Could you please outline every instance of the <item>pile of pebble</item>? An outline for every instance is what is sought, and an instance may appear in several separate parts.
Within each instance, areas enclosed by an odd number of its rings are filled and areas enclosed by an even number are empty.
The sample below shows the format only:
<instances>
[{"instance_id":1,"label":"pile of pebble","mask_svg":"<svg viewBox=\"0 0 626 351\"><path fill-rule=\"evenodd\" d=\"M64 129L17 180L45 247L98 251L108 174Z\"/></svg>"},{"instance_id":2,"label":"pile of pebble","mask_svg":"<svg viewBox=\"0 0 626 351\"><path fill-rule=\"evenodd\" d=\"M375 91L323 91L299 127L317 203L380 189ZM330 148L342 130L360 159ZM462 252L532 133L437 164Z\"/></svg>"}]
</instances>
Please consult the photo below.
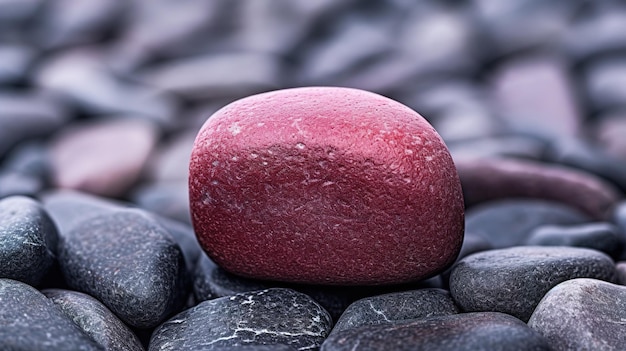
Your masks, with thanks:
<instances>
[{"instance_id":1,"label":"pile of pebble","mask_svg":"<svg viewBox=\"0 0 626 351\"><path fill-rule=\"evenodd\" d=\"M621 350L626 342L626 35L626 6L621 1L557 0L454 0L440 1L142 0L1 0L0 5L0 349L7 350L485 350ZM212 112L234 100L261 91L308 85L333 85L355 87L383 94L408 105L425 116L447 142L461 178L466 206L465 240L456 264L428 280L397 286L343 287L286 284L242 278L222 270L200 250L190 223L187 178L189 156L196 133Z\"/></svg>"}]
</instances>

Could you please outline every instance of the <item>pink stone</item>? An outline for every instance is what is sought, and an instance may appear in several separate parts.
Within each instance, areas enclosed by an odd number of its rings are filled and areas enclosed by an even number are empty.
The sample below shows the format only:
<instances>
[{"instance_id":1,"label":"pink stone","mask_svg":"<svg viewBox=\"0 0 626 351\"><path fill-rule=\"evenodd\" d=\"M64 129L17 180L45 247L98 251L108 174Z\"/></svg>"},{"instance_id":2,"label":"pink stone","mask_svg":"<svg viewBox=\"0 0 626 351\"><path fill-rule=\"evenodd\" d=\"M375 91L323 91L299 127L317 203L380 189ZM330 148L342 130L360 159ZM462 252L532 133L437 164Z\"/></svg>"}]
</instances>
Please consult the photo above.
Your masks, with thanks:
<instances>
[{"instance_id":1,"label":"pink stone","mask_svg":"<svg viewBox=\"0 0 626 351\"><path fill-rule=\"evenodd\" d=\"M204 124L195 141L190 163L190 203L194 227L201 246L213 260L228 271L247 277L303 283L344 285L370 285L400 283L420 280L436 274L449 266L457 257L463 237L464 216L463 199L459 178L447 148L440 137L424 118L404 105L379 95L356 89L323 87L310 87L282 90L256 95L236 101L219 110Z\"/></svg>"}]
</instances>

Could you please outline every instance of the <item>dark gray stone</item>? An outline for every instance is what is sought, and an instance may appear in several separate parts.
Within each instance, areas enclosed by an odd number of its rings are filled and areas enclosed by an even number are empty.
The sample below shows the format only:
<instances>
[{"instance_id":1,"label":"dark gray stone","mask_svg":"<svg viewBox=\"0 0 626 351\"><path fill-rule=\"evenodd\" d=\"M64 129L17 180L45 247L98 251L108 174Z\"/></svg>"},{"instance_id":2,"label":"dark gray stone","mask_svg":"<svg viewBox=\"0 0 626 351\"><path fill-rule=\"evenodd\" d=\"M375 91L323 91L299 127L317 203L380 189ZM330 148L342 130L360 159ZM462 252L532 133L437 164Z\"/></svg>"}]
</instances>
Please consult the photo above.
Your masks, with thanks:
<instances>
[{"instance_id":1,"label":"dark gray stone","mask_svg":"<svg viewBox=\"0 0 626 351\"><path fill-rule=\"evenodd\" d=\"M108 309L100 302L89 295L74 291L54 289L49 290L43 290L42 293L52 301L68 317L82 329L84 333L90 337L101 346L105 350L115 351L119 350L136 351L145 350L134 333Z\"/></svg>"},{"instance_id":2,"label":"dark gray stone","mask_svg":"<svg viewBox=\"0 0 626 351\"><path fill-rule=\"evenodd\" d=\"M605 253L615 259L619 258L626 246L626 237L621 233L617 227L609 223L589 223L587 224L568 226L546 225L535 228L531 233L526 241L525 245L552 246L563 246L580 247L594 249Z\"/></svg>"},{"instance_id":3,"label":"dark gray stone","mask_svg":"<svg viewBox=\"0 0 626 351\"><path fill-rule=\"evenodd\" d=\"M174 182L161 182L144 184L136 188L132 195L132 201L142 208L159 215L179 221L184 223L191 224L191 218L189 206L189 194L187 181L176 181Z\"/></svg>"},{"instance_id":4,"label":"dark gray stone","mask_svg":"<svg viewBox=\"0 0 626 351\"><path fill-rule=\"evenodd\" d=\"M0 349L10 351L27 350L31 351L64 350L104 350L98 344L82 331L79 327L48 299L33 287L20 282L8 279L0 279L0 300L2 304L0 311Z\"/></svg>"},{"instance_id":5,"label":"dark gray stone","mask_svg":"<svg viewBox=\"0 0 626 351\"><path fill-rule=\"evenodd\" d=\"M192 308L180 313L157 328L152 335L149 350L217 350L224 346L287 344L298 350L315 350L320 346L330 331L332 322L328 313L318 304L309 297L290 289L273 288L205 301Z\"/></svg>"},{"instance_id":6,"label":"dark gray stone","mask_svg":"<svg viewBox=\"0 0 626 351\"><path fill-rule=\"evenodd\" d=\"M53 264L58 237L54 224L44 209L38 201L22 196L12 196L0 200L0 263L0 278L8 278L18 280L31 285L38 285Z\"/></svg>"},{"instance_id":7,"label":"dark gray stone","mask_svg":"<svg viewBox=\"0 0 626 351\"><path fill-rule=\"evenodd\" d=\"M185 259L185 265L189 272L190 278L195 270L196 264L200 256L204 254L198 242L193 228L188 224L181 222L157 215L151 214L160 225L170 233L173 239L179 246Z\"/></svg>"},{"instance_id":8,"label":"dark gray stone","mask_svg":"<svg viewBox=\"0 0 626 351\"><path fill-rule=\"evenodd\" d=\"M479 252L494 249L493 245L481 235L466 231L464 237L462 246L458 256L457 261L471 254Z\"/></svg>"},{"instance_id":9,"label":"dark gray stone","mask_svg":"<svg viewBox=\"0 0 626 351\"><path fill-rule=\"evenodd\" d=\"M412 351L425 350L476 351L535 350L550 350L546 340L536 332L529 328L522 321L509 315L495 312L480 312L431 317L412 321L405 321L390 325L378 325L346 330L331 334L321 347L321 351L377 350Z\"/></svg>"},{"instance_id":10,"label":"dark gray stone","mask_svg":"<svg viewBox=\"0 0 626 351\"><path fill-rule=\"evenodd\" d=\"M551 224L562 224L567 225L580 224L590 221L588 217L575 209L555 202L536 200L509 199L511 200L491 201L469 209L466 214L466 232L481 236L489 242L495 248L502 248L522 244L533 229L542 225Z\"/></svg>"},{"instance_id":11,"label":"dark gray stone","mask_svg":"<svg viewBox=\"0 0 626 351\"><path fill-rule=\"evenodd\" d=\"M595 12L587 13L566 32L564 34L564 42L567 53L576 60L581 61L587 61L608 54L612 54L626 50L626 38L620 34L626 32L626 10L616 2L602 2L602 5L607 5ZM601 2L593 2L597 4Z\"/></svg>"},{"instance_id":12,"label":"dark gray stone","mask_svg":"<svg viewBox=\"0 0 626 351\"><path fill-rule=\"evenodd\" d=\"M290 288L308 295L326 309L334 320L337 320L347 307L357 299L367 295L375 295L377 290L372 288L364 289L360 288L305 285L289 284L278 282L256 280L235 275L228 272L219 267L206 255L202 254L197 263L194 278L194 294L197 301L201 301L234 295L240 293L248 292L278 287L286 288Z\"/></svg>"},{"instance_id":13,"label":"dark gray stone","mask_svg":"<svg viewBox=\"0 0 626 351\"><path fill-rule=\"evenodd\" d=\"M73 289L88 293L102 302L125 323L138 328L149 328L157 325L181 308L185 300L186 270L183 256L179 247L164 228L150 216L142 211L128 209L105 214L90 218L79 223L68 233L63 233L59 245L59 261L67 282Z\"/></svg>"},{"instance_id":14,"label":"dark gray stone","mask_svg":"<svg viewBox=\"0 0 626 351\"><path fill-rule=\"evenodd\" d=\"M575 278L593 278L610 281L614 281L616 277L614 261L608 256L595 250L581 248L526 246L480 252L466 257L458 262L452 269L449 283L452 296L457 305L466 312L483 311L490 311L507 313L527 322L533 311L541 299L551 288L564 281Z\"/></svg>"},{"instance_id":15,"label":"dark gray stone","mask_svg":"<svg viewBox=\"0 0 626 351\"><path fill-rule=\"evenodd\" d=\"M10 171L30 176L34 176L43 180L48 180L50 173L50 162L47 148L42 143L36 142L20 142L7 156L3 164L3 168Z\"/></svg>"},{"instance_id":16,"label":"dark gray stone","mask_svg":"<svg viewBox=\"0 0 626 351\"><path fill-rule=\"evenodd\" d=\"M535 310L528 323L530 327L544 336L554 351L577 350L623 350L626 343L626 333L624 333L624 325L626 321L626 287L617 285L594 279L574 279L562 283L556 286L547 293Z\"/></svg>"},{"instance_id":17,"label":"dark gray stone","mask_svg":"<svg viewBox=\"0 0 626 351\"><path fill-rule=\"evenodd\" d=\"M500 136L477 138L469 140L463 140L447 142L447 144L454 160L469 159L477 159L491 157L513 157L527 159L538 160L542 158L545 152L546 143L535 139L518 135L513 135L507 136ZM469 125L474 123L475 119L467 118L465 124ZM457 125L453 128L463 129L463 125ZM439 128L435 124L435 128L439 131ZM460 135L464 131L459 131ZM462 114L461 110L458 114ZM481 120L479 119L479 125Z\"/></svg>"},{"instance_id":18,"label":"dark gray stone","mask_svg":"<svg viewBox=\"0 0 626 351\"><path fill-rule=\"evenodd\" d=\"M454 303L448 291L441 289L422 289L418 290L408 291L387 294L365 298L352 303L343 313L333 329L333 333L348 329L352 329L368 325L395 324L404 321L429 317L455 314L460 312L458 308Z\"/></svg>"},{"instance_id":19,"label":"dark gray stone","mask_svg":"<svg viewBox=\"0 0 626 351\"><path fill-rule=\"evenodd\" d=\"M4 23L21 22L33 17L42 4L43 0L3 0L0 4L0 23Z\"/></svg>"}]
</instances>

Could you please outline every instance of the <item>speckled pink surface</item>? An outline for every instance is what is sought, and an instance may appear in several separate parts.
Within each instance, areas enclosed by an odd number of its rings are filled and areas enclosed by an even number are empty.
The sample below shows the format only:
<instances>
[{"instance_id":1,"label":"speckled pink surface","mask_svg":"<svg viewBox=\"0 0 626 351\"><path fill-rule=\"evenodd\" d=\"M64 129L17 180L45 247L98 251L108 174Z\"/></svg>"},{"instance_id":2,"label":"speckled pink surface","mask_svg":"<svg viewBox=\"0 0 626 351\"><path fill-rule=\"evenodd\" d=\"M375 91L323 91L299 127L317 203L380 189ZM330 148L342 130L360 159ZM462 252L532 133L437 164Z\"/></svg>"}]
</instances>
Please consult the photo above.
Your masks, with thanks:
<instances>
[{"instance_id":1,"label":"speckled pink surface","mask_svg":"<svg viewBox=\"0 0 626 351\"><path fill-rule=\"evenodd\" d=\"M232 103L210 117L197 136L190 161L190 202L193 224L201 246L215 262L231 272L249 277L302 283L359 285L390 284L420 280L440 272L454 261L462 244L464 211L460 182L452 160L444 143L427 121L406 106L376 94L348 88L311 87L284 90L256 95Z\"/></svg>"}]
</instances>

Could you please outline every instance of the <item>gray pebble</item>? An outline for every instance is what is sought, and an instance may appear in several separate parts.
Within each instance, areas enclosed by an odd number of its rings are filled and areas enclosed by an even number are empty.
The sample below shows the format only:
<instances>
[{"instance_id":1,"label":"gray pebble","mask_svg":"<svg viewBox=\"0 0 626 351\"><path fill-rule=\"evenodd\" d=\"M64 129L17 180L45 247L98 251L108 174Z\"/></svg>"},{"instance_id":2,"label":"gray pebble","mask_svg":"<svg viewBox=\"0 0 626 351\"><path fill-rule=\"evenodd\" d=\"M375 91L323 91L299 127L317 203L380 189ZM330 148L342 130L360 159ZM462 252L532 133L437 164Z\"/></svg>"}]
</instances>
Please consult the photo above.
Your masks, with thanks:
<instances>
[{"instance_id":1,"label":"gray pebble","mask_svg":"<svg viewBox=\"0 0 626 351\"><path fill-rule=\"evenodd\" d=\"M529 320L528 325L546 338L554 351L577 350L623 350L626 343L626 333L624 327L626 320L626 287L617 285L594 279L574 279L559 284L549 291L541 301Z\"/></svg>"},{"instance_id":2,"label":"gray pebble","mask_svg":"<svg viewBox=\"0 0 626 351\"><path fill-rule=\"evenodd\" d=\"M553 225L546 225L535 228L530 234L525 243L527 245L552 246L563 246L580 247L594 249L605 253L615 259L618 259L622 254L626 246L626 237L621 233L617 227L612 224L598 222L600 223L590 223L578 225L565 226Z\"/></svg>"},{"instance_id":3,"label":"gray pebble","mask_svg":"<svg viewBox=\"0 0 626 351\"><path fill-rule=\"evenodd\" d=\"M481 351L530 350L537 351L550 349L545 339L518 319L506 314L494 312L476 312L432 317L410 321L404 321L389 325L385 324L346 330L331 334L321 347L321 351L381 350L408 351L430 350L471 351Z\"/></svg>"},{"instance_id":4,"label":"gray pebble","mask_svg":"<svg viewBox=\"0 0 626 351\"><path fill-rule=\"evenodd\" d=\"M47 298L33 287L20 282L8 279L0 279L0 335L0 349L9 351L18 350L38 351L59 350L85 350L104 350L86 334L69 318Z\"/></svg>"},{"instance_id":5,"label":"gray pebble","mask_svg":"<svg viewBox=\"0 0 626 351\"><path fill-rule=\"evenodd\" d=\"M600 111L610 109L622 107L626 107L626 92L622 88L626 82L626 62L621 56L598 59L592 62L587 66L584 76L585 85L587 96L590 101L593 108Z\"/></svg>"},{"instance_id":6,"label":"gray pebble","mask_svg":"<svg viewBox=\"0 0 626 351\"><path fill-rule=\"evenodd\" d=\"M68 317L105 350L110 351L116 351L120 350L129 351L140 351L144 349L134 333L108 309L100 302L89 295L74 291L54 289L50 289L41 291L47 297Z\"/></svg>"},{"instance_id":7,"label":"gray pebble","mask_svg":"<svg viewBox=\"0 0 626 351\"><path fill-rule=\"evenodd\" d=\"M617 262L616 267L617 281L616 279L617 284L624 285L626 285L626 261L620 261L622 262Z\"/></svg>"},{"instance_id":8,"label":"gray pebble","mask_svg":"<svg viewBox=\"0 0 626 351\"><path fill-rule=\"evenodd\" d=\"M20 45L4 45L0 44L0 84L7 84L17 82L24 79L32 62L35 57L35 53L34 50L26 46Z\"/></svg>"},{"instance_id":9,"label":"gray pebble","mask_svg":"<svg viewBox=\"0 0 626 351\"><path fill-rule=\"evenodd\" d=\"M191 224L191 218L189 206L189 194L187 180L183 181L159 182L144 184L136 188L132 195L132 199L139 207L164 217L173 219L184 223Z\"/></svg>"},{"instance_id":10,"label":"gray pebble","mask_svg":"<svg viewBox=\"0 0 626 351\"><path fill-rule=\"evenodd\" d=\"M387 294L364 298L353 303L346 309L334 327L332 332L335 333L343 330L356 328L368 325L393 324L403 321L436 316L455 314L460 312L458 308L454 303L448 291L441 289L421 289L419 290L407 291Z\"/></svg>"},{"instance_id":11,"label":"gray pebble","mask_svg":"<svg viewBox=\"0 0 626 351\"><path fill-rule=\"evenodd\" d=\"M298 350L317 350L330 331L332 322L327 312L308 296L289 289L276 288L240 294L202 302L196 306L173 317L155 330L151 339L149 350L217 350L225 346L282 344L289 345Z\"/></svg>"},{"instance_id":12,"label":"gray pebble","mask_svg":"<svg viewBox=\"0 0 626 351\"><path fill-rule=\"evenodd\" d=\"M568 225L585 223L591 219L575 209L559 203L549 201L525 199L506 199L508 200L491 201L468 209L465 219L466 223L465 230L470 235L479 235L495 248L501 248L523 244L532 230L537 227L548 224L563 224Z\"/></svg>"},{"instance_id":13,"label":"gray pebble","mask_svg":"<svg viewBox=\"0 0 626 351\"><path fill-rule=\"evenodd\" d=\"M0 278L8 278L18 280L31 285L38 285L47 273L53 263L58 239L54 224L44 209L38 201L22 196L12 196L0 200L0 263Z\"/></svg>"},{"instance_id":14,"label":"gray pebble","mask_svg":"<svg viewBox=\"0 0 626 351\"><path fill-rule=\"evenodd\" d=\"M507 313L527 322L533 311L541 299L551 288L564 281L575 278L593 278L614 281L616 276L614 260L599 251L581 248L525 246L480 252L464 258L453 267L450 278L450 291L455 302L466 312L481 311L490 311Z\"/></svg>"},{"instance_id":15,"label":"gray pebble","mask_svg":"<svg viewBox=\"0 0 626 351\"><path fill-rule=\"evenodd\" d=\"M138 328L149 328L157 325L181 308L185 297L186 270L183 256L179 247L164 228L150 216L141 211L128 209L105 214L87 219L76 226L68 233L61 236L59 247L59 261L67 282L73 289L88 293L102 302L125 323Z\"/></svg>"}]
</instances>

